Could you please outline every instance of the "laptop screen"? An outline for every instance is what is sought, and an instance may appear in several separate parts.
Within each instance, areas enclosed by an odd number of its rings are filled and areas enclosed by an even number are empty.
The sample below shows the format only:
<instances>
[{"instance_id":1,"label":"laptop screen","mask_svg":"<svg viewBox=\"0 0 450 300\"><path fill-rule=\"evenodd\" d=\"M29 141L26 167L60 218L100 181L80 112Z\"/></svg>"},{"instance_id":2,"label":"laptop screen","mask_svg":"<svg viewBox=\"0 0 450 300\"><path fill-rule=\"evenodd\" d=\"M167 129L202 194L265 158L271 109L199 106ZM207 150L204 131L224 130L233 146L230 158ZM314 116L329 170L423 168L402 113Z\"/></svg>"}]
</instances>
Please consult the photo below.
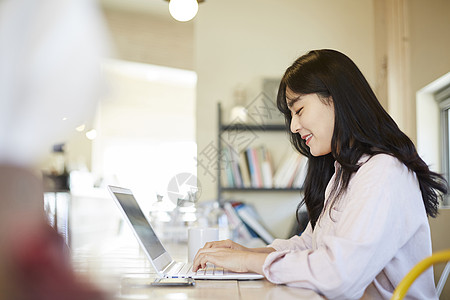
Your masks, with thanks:
<instances>
[{"instance_id":1,"label":"laptop screen","mask_svg":"<svg viewBox=\"0 0 450 300\"><path fill-rule=\"evenodd\" d=\"M113 192L122 208L133 227L143 246L145 247L152 259L155 259L161 255L166 251L160 242L153 229L145 217L137 202L132 194L128 194L116 192Z\"/></svg>"}]
</instances>

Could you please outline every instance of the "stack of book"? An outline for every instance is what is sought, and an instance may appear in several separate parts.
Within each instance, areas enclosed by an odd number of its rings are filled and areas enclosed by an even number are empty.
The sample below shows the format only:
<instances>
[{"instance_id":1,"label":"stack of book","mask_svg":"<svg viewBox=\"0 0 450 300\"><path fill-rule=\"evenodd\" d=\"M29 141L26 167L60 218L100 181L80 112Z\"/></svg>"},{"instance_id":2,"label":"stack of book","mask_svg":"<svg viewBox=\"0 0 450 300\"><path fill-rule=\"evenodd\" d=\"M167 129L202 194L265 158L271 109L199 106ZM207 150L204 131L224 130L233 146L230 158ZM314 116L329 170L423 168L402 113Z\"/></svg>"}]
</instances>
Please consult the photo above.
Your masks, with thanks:
<instances>
[{"instance_id":1,"label":"stack of book","mask_svg":"<svg viewBox=\"0 0 450 300\"><path fill-rule=\"evenodd\" d=\"M278 169L274 172L271 155L265 146L251 147L239 153L232 147L223 147L225 162L224 161L225 182L227 187L238 188L301 188L305 179L307 166L307 159L301 155L293 151L287 156Z\"/></svg>"},{"instance_id":2,"label":"stack of book","mask_svg":"<svg viewBox=\"0 0 450 300\"><path fill-rule=\"evenodd\" d=\"M235 239L245 243L250 241L253 239L259 239L266 244L272 243L274 239L273 235L267 230L256 211L251 205L240 202L229 201L224 203L224 209L226 214L228 218L229 224L233 227L234 235Z\"/></svg>"}]
</instances>

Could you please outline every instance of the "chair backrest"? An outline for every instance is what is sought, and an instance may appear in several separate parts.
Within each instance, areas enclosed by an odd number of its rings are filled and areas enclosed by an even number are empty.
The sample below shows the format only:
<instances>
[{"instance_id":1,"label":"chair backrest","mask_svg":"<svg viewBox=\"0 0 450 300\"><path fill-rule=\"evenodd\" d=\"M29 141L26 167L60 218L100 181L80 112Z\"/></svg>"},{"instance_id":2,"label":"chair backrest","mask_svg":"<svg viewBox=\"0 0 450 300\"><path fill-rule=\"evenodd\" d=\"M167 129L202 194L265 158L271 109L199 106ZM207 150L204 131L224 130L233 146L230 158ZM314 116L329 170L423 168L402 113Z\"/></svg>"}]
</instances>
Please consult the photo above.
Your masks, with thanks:
<instances>
[{"instance_id":1,"label":"chair backrest","mask_svg":"<svg viewBox=\"0 0 450 300\"><path fill-rule=\"evenodd\" d=\"M432 265L437 263L446 262L450 261L450 249L446 250L437 252L430 256L422 260L411 269L408 273L402 280L396 288L391 299L392 300L399 300L403 299L407 292L409 288L415 280L418 277L427 269Z\"/></svg>"}]
</instances>

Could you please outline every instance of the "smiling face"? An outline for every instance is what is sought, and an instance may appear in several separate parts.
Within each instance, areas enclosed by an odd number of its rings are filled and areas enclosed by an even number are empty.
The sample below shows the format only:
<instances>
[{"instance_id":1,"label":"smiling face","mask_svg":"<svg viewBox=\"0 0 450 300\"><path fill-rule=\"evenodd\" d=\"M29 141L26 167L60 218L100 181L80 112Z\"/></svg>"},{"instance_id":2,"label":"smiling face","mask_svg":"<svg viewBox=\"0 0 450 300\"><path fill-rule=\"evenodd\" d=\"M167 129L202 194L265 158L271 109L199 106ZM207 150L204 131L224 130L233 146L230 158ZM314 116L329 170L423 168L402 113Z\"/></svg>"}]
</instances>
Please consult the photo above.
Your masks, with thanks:
<instances>
[{"instance_id":1,"label":"smiling face","mask_svg":"<svg viewBox=\"0 0 450 300\"><path fill-rule=\"evenodd\" d=\"M320 156L328 154L331 152L331 144L334 128L335 115L332 100L322 99L316 94L297 94L295 93L287 87L286 90L286 100L291 113L292 118L290 126L291 131L298 134L305 140L306 144L310 149L310 153L314 156Z\"/></svg>"}]
</instances>

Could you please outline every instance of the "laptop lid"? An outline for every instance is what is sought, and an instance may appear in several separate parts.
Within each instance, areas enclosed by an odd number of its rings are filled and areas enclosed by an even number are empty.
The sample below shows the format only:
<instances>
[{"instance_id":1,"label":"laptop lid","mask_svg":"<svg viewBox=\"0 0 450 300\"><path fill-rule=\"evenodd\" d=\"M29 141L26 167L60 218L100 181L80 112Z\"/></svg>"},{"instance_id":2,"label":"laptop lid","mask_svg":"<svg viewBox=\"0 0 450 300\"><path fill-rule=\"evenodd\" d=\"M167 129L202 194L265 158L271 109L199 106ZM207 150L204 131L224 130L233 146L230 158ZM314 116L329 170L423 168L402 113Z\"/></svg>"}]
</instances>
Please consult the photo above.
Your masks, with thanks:
<instances>
[{"instance_id":1,"label":"laptop lid","mask_svg":"<svg viewBox=\"0 0 450 300\"><path fill-rule=\"evenodd\" d=\"M149 259L157 273L161 277L163 277L163 272L173 260L160 241L149 222L143 213L130 189L112 186L107 187L125 218L127 222L131 227L141 247Z\"/></svg>"}]
</instances>

